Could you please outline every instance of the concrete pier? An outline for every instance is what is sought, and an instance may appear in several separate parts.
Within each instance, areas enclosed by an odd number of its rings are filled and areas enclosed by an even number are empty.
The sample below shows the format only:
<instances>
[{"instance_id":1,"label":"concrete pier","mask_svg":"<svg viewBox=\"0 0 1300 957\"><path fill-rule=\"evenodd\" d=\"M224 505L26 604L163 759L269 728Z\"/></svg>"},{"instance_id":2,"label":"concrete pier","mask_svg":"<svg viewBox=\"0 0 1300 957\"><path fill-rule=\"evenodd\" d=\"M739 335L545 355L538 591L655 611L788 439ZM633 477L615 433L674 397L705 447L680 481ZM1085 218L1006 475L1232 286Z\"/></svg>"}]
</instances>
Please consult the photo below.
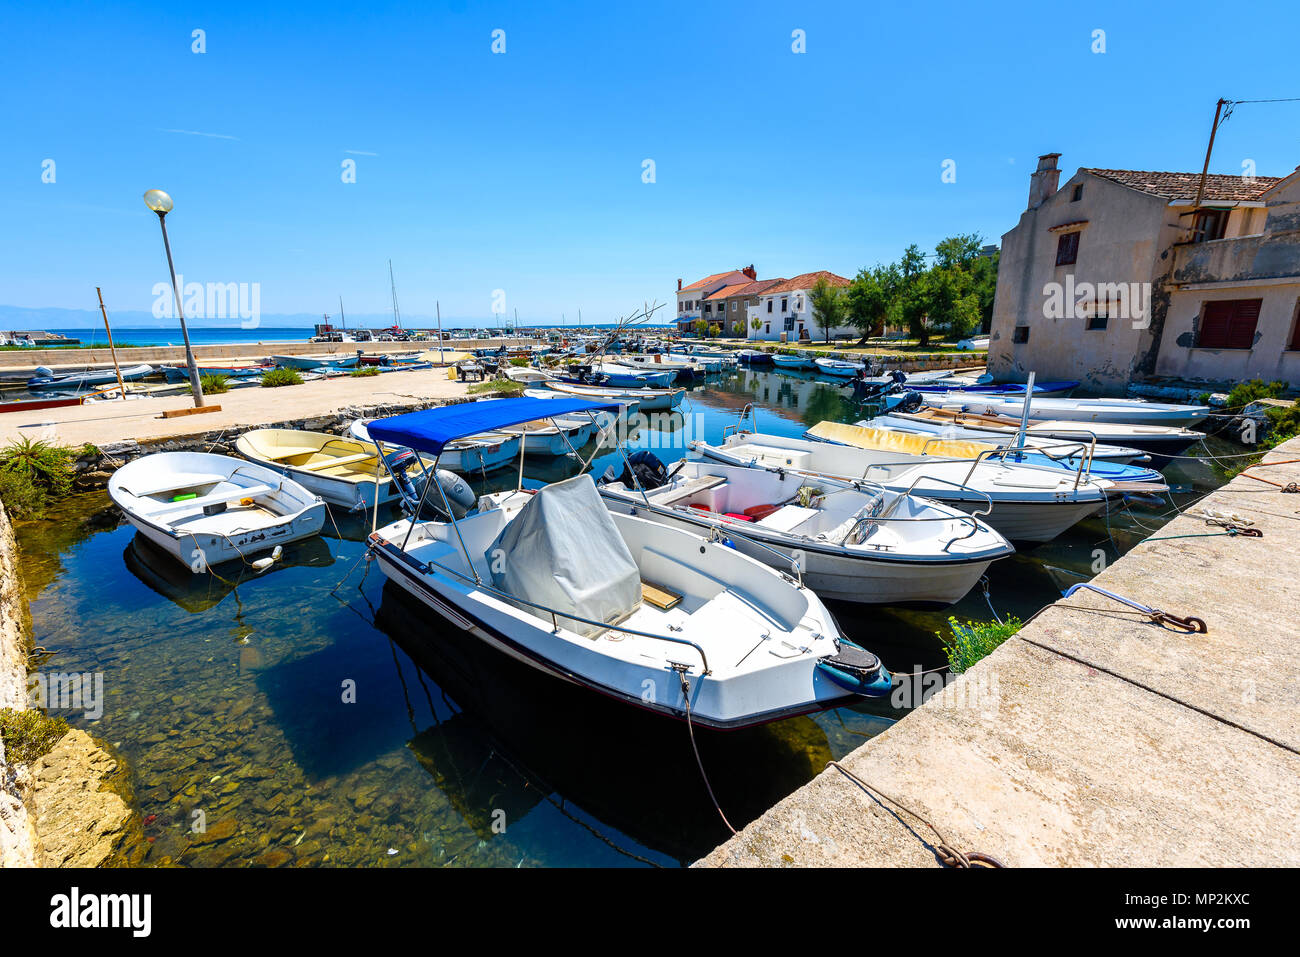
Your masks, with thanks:
<instances>
[{"instance_id":1,"label":"concrete pier","mask_svg":"<svg viewBox=\"0 0 1300 957\"><path fill-rule=\"evenodd\" d=\"M989 854L1010 866L1296 866L1300 859L1300 656L1300 495L1249 478L1253 474L1284 486L1300 482L1300 463L1253 469L1210 495L1097 576L1094 584L1157 609L1205 619L1208 634L1189 634L1150 623L1143 615L1087 590L1051 605L1000 648L902 720L840 762L860 778L931 822L957 850ZM695 866L939 866L934 831L895 804L872 797L835 768L828 768ZM1252 522L1264 537L1227 536L1198 515L1208 510ZM1300 458L1300 438L1266 455L1265 463Z\"/></svg>"}]
</instances>

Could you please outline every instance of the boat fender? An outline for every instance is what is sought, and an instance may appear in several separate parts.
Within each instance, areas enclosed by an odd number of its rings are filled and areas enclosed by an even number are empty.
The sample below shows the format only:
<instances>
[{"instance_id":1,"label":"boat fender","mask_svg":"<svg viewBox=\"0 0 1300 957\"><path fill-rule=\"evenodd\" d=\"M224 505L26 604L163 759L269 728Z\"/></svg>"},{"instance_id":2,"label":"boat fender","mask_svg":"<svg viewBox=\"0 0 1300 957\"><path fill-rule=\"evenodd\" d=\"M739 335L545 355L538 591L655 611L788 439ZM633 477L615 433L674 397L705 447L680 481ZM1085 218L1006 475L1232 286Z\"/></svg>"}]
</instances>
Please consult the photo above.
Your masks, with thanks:
<instances>
[{"instance_id":1,"label":"boat fender","mask_svg":"<svg viewBox=\"0 0 1300 957\"><path fill-rule=\"evenodd\" d=\"M256 572L260 573L264 571L281 558L282 554L282 546L276 545L271 554L271 555L257 560L252 563L252 566Z\"/></svg>"}]
</instances>

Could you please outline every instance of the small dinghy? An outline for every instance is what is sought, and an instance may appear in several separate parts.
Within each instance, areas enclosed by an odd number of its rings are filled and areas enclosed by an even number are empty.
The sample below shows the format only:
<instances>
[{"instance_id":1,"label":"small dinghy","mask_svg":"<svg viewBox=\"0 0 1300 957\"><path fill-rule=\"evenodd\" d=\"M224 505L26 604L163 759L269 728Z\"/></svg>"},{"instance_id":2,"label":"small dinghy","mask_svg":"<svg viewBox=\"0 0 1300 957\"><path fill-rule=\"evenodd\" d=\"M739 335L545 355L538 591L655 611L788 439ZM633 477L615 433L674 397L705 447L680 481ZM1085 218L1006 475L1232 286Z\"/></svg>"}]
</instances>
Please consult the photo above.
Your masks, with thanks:
<instances>
[{"instance_id":1,"label":"small dinghy","mask_svg":"<svg viewBox=\"0 0 1300 957\"><path fill-rule=\"evenodd\" d=\"M771 470L698 461L680 461L669 474L655 458L651 470L627 467L619 478L608 471L599 489L611 511L646 518L674 528L727 539L741 552L782 570L797 560L805 581L822 597L857 602L884 604L907 602L950 604L964 597L993 561L1015 551L1001 534L979 519L953 507L869 484L806 477L789 469ZM661 484L647 489L644 476L662 474ZM632 457L638 465L653 458L648 452Z\"/></svg>"},{"instance_id":2,"label":"small dinghy","mask_svg":"<svg viewBox=\"0 0 1300 957\"><path fill-rule=\"evenodd\" d=\"M839 378L851 378L864 368L863 363L840 360L829 358L819 358L815 360L816 369L826 375Z\"/></svg>"},{"instance_id":3,"label":"small dinghy","mask_svg":"<svg viewBox=\"0 0 1300 957\"><path fill-rule=\"evenodd\" d=\"M773 355L765 351L750 349L741 349L736 354L738 362L751 366L756 366L769 365L773 364Z\"/></svg>"},{"instance_id":4,"label":"small dinghy","mask_svg":"<svg viewBox=\"0 0 1300 957\"><path fill-rule=\"evenodd\" d=\"M325 503L305 487L266 467L226 456L191 452L166 452L143 456L118 469L109 480L108 493L130 522L145 537L195 574L230 560L241 559L256 567L254 556L277 546L320 533L325 517Z\"/></svg>"},{"instance_id":5,"label":"small dinghy","mask_svg":"<svg viewBox=\"0 0 1300 957\"><path fill-rule=\"evenodd\" d=\"M361 352L350 356L301 356L271 355L271 360L279 367L288 368L304 371L321 371L331 369L338 370L353 369L358 366Z\"/></svg>"},{"instance_id":6,"label":"small dinghy","mask_svg":"<svg viewBox=\"0 0 1300 957\"><path fill-rule=\"evenodd\" d=\"M744 432L732 434L718 447L699 441L688 444L691 451L712 461L808 476L811 480L876 484L894 493L913 493L982 517L1003 536L1014 541L1041 542L1052 539L1081 520L1105 507L1109 496L1122 494L1110 480L1086 477L1081 471L1014 463L995 458L955 460L896 451L878 451L772 435Z\"/></svg>"},{"instance_id":7,"label":"small dinghy","mask_svg":"<svg viewBox=\"0 0 1300 957\"><path fill-rule=\"evenodd\" d=\"M244 457L290 477L331 504L353 510L395 500L401 497L401 489L393 484L391 470L380 461L374 446L349 437L286 429L257 429L243 434L236 440L236 448ZM412 480L420 474L418 463L409 470Z\"/></svg>"},{"instance_id":8,"label":"small dinghy","mask_svg":"<svg viewBox=\"0 0 1300 957\"><path fill-rule=\"evenodd\" d=\"M441 461L447 470L464 475L481 475L506 467L518 458L522 436L502 433L490 433L456 441L448 446ZM374 445L368 431L369 419L358 419L351 423L348 430L350 436L369 445Z\"/></svg>"},{"instance_id":9,"label":"small dinghy","mask_svg":"<svg viewBox=\"0 0 1300 957\"><path fill-rule=\"evenodd\" d=\"M815 358L797 355L786 355L777 353L772 356L773 363L778 369L797 370L811 370L816 368Z\"/></svg>"},{"instance_id":10,"label":"small dinghy","mask_svg":"<svg viewBox=\"0 0 1300 957\"><path fill-rule=\"evenodd\" d=\"M400 520L373 532L367 545L387 577L468 636L545 673L641 709L719 729L740 728L889 693L893 680L878 658L847 640L817 595L792 575L770 568L723 543L606 509L589 475L583 474L535 491L520 488L483 496L475 513L453 522ZM519 399L502 399L482 409L459 404L373 421L369 430L382 449L393 443L437 458L449 442L482 431L486 414L499 429L548 415L619 411L614 404L576 399ZM443 626L430 624L428 641L451 640Z\"/></svg>"},{"instance_id":11,"label":"small dinghy","mask_svg":"<svg viewBox=\"0 0 1300 957\"><path fill-rule=\"evenodd\" d=\"M118 380L117 370L112 369L65 373L57 373L47 367L41 366L36 369L37 375L27 380L26 386L29 391L41 391L52 390L78 392L97 386L116 384ZM153 374L153 368L146 363L120 369L122 381L135 381Z\"/></svg>"}]
</instances>

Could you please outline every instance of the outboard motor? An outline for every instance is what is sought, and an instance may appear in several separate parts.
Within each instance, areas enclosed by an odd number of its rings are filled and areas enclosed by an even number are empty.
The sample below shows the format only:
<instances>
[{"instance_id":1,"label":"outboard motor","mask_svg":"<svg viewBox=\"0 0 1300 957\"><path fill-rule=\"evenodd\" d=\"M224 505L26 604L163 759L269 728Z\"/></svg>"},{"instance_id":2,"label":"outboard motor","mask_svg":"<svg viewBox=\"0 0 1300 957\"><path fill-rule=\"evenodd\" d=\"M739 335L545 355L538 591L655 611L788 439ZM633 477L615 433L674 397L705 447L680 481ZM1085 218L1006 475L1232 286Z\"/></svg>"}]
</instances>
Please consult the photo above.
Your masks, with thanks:
<instances>
[{"instance_id":1,"label":"outboard motor","mask_svg":"<svg viewBox=\"0 0 1300 957\"><path fill-rule=\"evenodd\" d=\"M422 495L425 496L425 504L441 515L445 514L442 501L444 494L456 520L465 516L475 504L475 496L467 482L460 475L439 468L435 472L435 479L441 487L442 495L431 489L426 496L425 487L428 480L428 472L423 472L413 477L408 472L418 461L416 453L408 448L385 453L385 464L402 499L404 510L413 517Z\"/></svg>"},{"instance_id":2,"label":"outboard motor","mask_svg":"<svg viewBox=\"0 0 1300 957\"><path fill-rule=\"evenodd\" d=\"M890 373L890 377L893 382L901 386L905 384L907 379L907 374L900 369L895 369Z\"/></svg>"},{"instance_id":3,"label":"outboard motor","mask_svg":"<svg viewBox=\"0 0 1300 957\"><path fill-rule=\"evenodd\" d=\"M616 476L613 467L608 468L602 477L605 482L621 481L626 488L635 489L638 485L645 490L651 490L662 487L668 481L669 475L666 467L660 459L648 450L640 450L629 455L621 475Z\"/></svg>"}]
</instances>

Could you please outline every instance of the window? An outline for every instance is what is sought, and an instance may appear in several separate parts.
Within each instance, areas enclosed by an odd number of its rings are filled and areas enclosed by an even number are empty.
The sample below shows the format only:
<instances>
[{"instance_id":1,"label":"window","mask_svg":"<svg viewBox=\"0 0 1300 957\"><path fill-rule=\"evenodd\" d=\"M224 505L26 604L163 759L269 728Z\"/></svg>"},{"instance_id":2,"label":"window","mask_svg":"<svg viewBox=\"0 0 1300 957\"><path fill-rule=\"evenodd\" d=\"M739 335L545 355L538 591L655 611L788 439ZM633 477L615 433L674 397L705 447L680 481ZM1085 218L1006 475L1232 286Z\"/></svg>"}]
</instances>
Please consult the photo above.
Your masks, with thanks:
<instances>
[{"instance_id":1,"label":"window","mask_svg":"<svg viewBox=\"0 0 1300 957\"><path fill-rule=\"evenodd\" d=\"M1099 315L1091 315L1087 320L1086 325L1086 329L1090 331L1101 331L1106 329L1108 324L1108 315Z\"/></svg>"},{"instance_id":2,"label":"window","mask_svg":"<svg viewBox=\"0 0 1300 957\"><path fill-rule=\"evenodd\" d=\"M1013 343L1018 344L1028 343L1029 338L1029 326L1016 326L1013 335Z\"/></svg>"},{"instance_id":3,"label":"window","mask_svg":"<svg viewBox=\"0 0 1300 957\"><path fill-rule=\"evenodd\" d=\"M1058 238L1058 246L1055 265L1059 266L1075 264L1077 260L1080 232L1076 231L1064 233Z\"/></svg>"},{"instance_id":4,"label":"window","mask_svg":"<svg viewBox=\"0 0 1300 957\"><path fill-rule=\"evenodd\" d=\"M771 313L773 309L773 300L768 299L767 304L767 313Z\"/></svg>"},{"instance_id":5,"label":"window","mask_svg":"<svg viewBox=\"0 0 1300 957\"><path fill-rule=\"evenodd\" d=\"M1224 209L1201 209L1195 214L1192 232L1191 242L1197 243L1215 240L1223 238L1226 228L1229 211Z\"/></svg>"},{"instance_id":6,"label":"window","mask_svg":"<svg viewBox=\"0 0 1300 957\"><path fill-rule=\"evenodd\" d=\"M1204 302L1196 342L1197 348L1222 349L1252 349L1262 299L1227 300Z\"/></svg>"},{"instance_id":7,"label":"window","mask_svg":"<svg viewBox=\"0 0 1300 957\"><path fill-rule=\"evenodd\" d=\"M731 306L732 312L738 311L739 301L732 301Z\"/></svg>"},{"instance_id":8,"label":"window","mask_svg":"<svg viewBox=\"0 0 1300 957\"><path fill-rule=\"evenodd\" d=\"M784 328L786 332L794 331L794 320L793 316L784 318Z\"/></svg>"},{"instance_id":9,"label":"window","mask_svg":"<svg viewBox=\"0 0 1300 957\"><path fill-rule=\"evenodd\" d=\"M1079 184L1074 187L1072 194L1071 202L1077 202L1081 200L1083 192L1083 184Z\"/></svg>"},{"instance_id":10,"label":"window","mask_svg":"<svg viewBox=\"0 0 1300 957\"><path fill-rule=\"evenodd\" d=\"M1297 304L1293 321L1292 333L1288 347L1288 351L1300 351L1300 300L1297 300Z\"/></svg>"},{"instance_id":11,"label":"window","mask_svg":"<svg viewBox=\"0 0 1300 957\"><path fill-rule=\"evenodd\" d=\"M788 300L785 296L781 300L781 312L784 314L787 310L787 306Z\"/></svg>"},{"instance_id":12,"label":"window","mask_svg":"<svg viewBox=\"0 0 1300 957\"><path fill-rule=\"evenodd\" d=\"M768 324L765 324L765 334L770 334L771 328L770 323L766 323Z\"/></svg>"}]
</instances>

